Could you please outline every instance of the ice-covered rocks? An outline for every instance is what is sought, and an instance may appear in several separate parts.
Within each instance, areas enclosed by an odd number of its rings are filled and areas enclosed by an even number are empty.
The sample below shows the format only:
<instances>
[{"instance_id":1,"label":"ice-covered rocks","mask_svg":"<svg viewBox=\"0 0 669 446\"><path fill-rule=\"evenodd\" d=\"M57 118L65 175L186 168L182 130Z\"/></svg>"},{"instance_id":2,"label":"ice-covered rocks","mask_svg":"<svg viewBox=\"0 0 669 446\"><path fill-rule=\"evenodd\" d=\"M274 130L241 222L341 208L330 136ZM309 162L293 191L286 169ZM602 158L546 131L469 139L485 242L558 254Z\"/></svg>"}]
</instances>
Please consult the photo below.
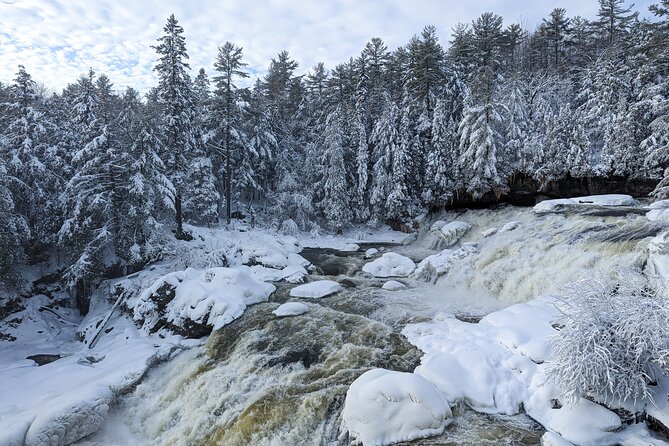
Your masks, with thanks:
<instances>
[{"instance_id":1,"label":"ice-covered rocks","mask_svg":"<svg viewBox=\"0 0 669 446\"><path fill-rule=\"evenodd\" d=\"M648 206L649 212L646 213L646 216L649 221L669 221L669 200L660 200L653 203Z\"/></svg>"},{"instance_id":2,"label":"ice-covered rocks","mask_svg":"<svg viewBox=\"0 0 669 446\"><path fill-rule=\"evenodd\" d=\"M309 311L309 307L303 303L295 302L289 302L281 305L276 309L272 312L275 316L280 317L295 316L303 314Z\"/></svg>"},{"instance_id":3,"label":"ice-covered rocks","mask_svg":"<svg viewBox=\"0 0 669 446\"><path fill-rule=\"evenodd\" d=\"M328 296L338 292L343 289L342 285L337 282L330 280L321 280L294 287L290 292L290 296L294 297L309 298L320 298Z\"/></svg>"},{"instance_id":4,"label":"ice-covered rocks","mask_svg":"<svg viewBox=\"0 0 669 446\"><path fill-rule=\"evenodd\" d=\"M507 223L499 230L500 233L512 231L516 229L520 226L520 222L516 221L512 221Z\"/></svg>"},{"instance_id":5,"label":"ice-covered rocks","mask_svg":"<svg viewBox=\"0 0 669 446\"><path fill-rule=\"evenodd\" d=\"M420 262L413 273L413 277L428 282L433 282L441 276L449 271L449 269L459 261L469 255L478 251L477 246L470 244L465 244L460 248L455 250L451 249L446 249L437 254L427 257Z\"/></svg>"},{"instance_id":6,"label":"ice-covered rocks","mask_svg":"<svg viewBox=\"0 0 669 446\"><path fill-rule=\"evenodd\" d=\"M375 445L382 446L441 434L451 421L452 415L449 405L432 383L415 374L398 372L381 369L373 369L365 373L352 383L347 393L342 416L342 431L347 432L352 439L365 445Z\"/></svg>"},{"instance_id":7,"label":"ice-covered rocks","mask_svg":"<svg viewBox=\"0 0 669 446\"><path fill-rule=\"evenodd\" d=\"M554 212L558 211L563 207L567 207L583 205L600 206L632 206L638 203L631 195L617 194L609 194L607 195L596 195L561 199L545 200L534 206L534 211L537 213L548 212Z\"/></svg>"},{"instance_id":8,"label":"ice-covered rocks","mask_svg":"<svg viewBox=\"0 0 669 446\"><path fill-rule=\"evenodd\" d=\"M155 281L152 285L137 297L129 299L125 306L133 313L133 318L146 332L154 332L162 326L186 337L200 337L231 322L242 315L248 305L266 301L275 289L274 285L255 280L247 274L237 269L221 267L202 270L189 269L168 274Z\"/></svg>"},{"instance_id":9,"label":"ice-covered rocks","mask_svg":"<svg viewBox=\"0 0 669 446\"><path fill-rule=\"evenodd\" d=\"M433 249L443 249L452 246L471 228L471 224L460 221L455 221L448 223L440 220L434 223L431 227L426 237L430 248Z\"/></svg>"},{"instance_id":10,"label":"ice-covered rocks","mask_svg":"<svg viewBox=\"0 0 669 446\"><path fill-rule=\"evenodd\" d=\"M386 282L382 285L382 289L390 291L398 291L404 289L406 289L406 285L398 281L392 280Z\"/></svg>"},{"instance_id":11,"label":"ice-covered rocks","mask_svg":"<svg viewBox=\"0 0 669 446\"><path fill-rule=\"evenodd\" d=\"M409 258L393 252L389 252L384 254L379 258L364 265L362 270L376 277L405 277L411 274L415 268L414 262Z\"/></svg>"}]
</instances>

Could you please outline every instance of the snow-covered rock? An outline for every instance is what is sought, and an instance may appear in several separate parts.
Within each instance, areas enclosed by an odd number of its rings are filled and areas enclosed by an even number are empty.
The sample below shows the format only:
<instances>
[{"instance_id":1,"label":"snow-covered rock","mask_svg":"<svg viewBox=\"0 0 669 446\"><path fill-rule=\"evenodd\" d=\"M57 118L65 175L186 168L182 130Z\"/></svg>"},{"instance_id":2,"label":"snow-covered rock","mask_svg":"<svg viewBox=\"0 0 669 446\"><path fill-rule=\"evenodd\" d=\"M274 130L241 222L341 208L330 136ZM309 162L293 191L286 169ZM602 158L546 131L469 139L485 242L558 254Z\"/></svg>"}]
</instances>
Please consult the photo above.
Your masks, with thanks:
<instances>
[{"instance_id":1,"label":"snow-covered rock","mask_svg":"<svg viewBox=\"0 0 669 446\"><path fill-rule=\"evenodd\" d=\"M598 206L632 206L638 203L631 195L617 194L609 194L607 195L599 195L570 198L561 199L545 200L534 206L534 211L538 213L545 212L554 212L558 207L563 206L593 205Z\"/></svg>"},{"instance_id":2,"label":"snow-covered rock","mask_svg":"<svg viewBox=\"0 0 669 446\"><path fill-rule=\"evenodd\" d=\"M274 285L258 281L238 269L220 267L203 270L188 269L168 274L155 281L152 285L137 297L129 299L125 306L133 312L133 318L148 332L153 332L161 325L168 325L171 330L184 336L197 337L204 335L212 329L218 329L242 315L247 306L264 301L275 291Z\"/></svg>"},{"instance_id":3,"label":"snow-covered rock","mask_svg":"<svg viewBox=\"0 0 669 446\"><path fill-rule=\"evenodd\" d=\"M309 307L303 303L295 302L289 302L281 305L276 309L272 313L278 317L295 316L303 314L309 311Z\"/></svg>"},{"instance_id":4,"label":"snow-covered rock","mask_svg":"<svg viewBox=\"0 0 669 446\"><path fill-rule=\"evenodd\" d=\"M345 252L355 252L359 251L360 247L358 244L352 243L348 243L350 244L346 244L340 251Z\"/></svg>"},{"instance_id":5,"label":"snow-covered rock","mask_svg":"<svg viewBox=\"0 0 669 446\"><path fill-rule=\"evenodd\" d=\"M669 199L664 199L666 200L659 200L650 204L647 209L664 209L669 208Z\"/></svg>"},{"instance_id":6,"label":"snow-covered rock","mask_svg":"<svg viewBox=\"0 0 669 446\"><path fill-rule=\"evenodd\" d=\"M404 277L409 275L415 270L415 263L409 258L393 252L389 252L383 254L380 258L368 263L363 266L362 270L376 277Z\"/></svg>"},{"instance_id":7,"label":"snow-covered rock","mask_svg":"<svg viewBox=\"0 0 669 446\"><path fill-rule=\"evenodd\" d=\"M401 290L406 288L406 285L398 281L392 280L386 282L382 285L382 289L388 290L391 291L396 291Z\"/></svg>"},{"instance_id":8,"label":"snow-covered rock","mask_svg":"<svg viewBox=\"0 0 669 446\"><path fill-rule=\"evenodd\" d=\"M474 325L451 317L438 317L434 322L409 325L402 331L406 338L425 353L421 364L415 372L435 384L450 404L463 401L479 412L515 415L523 408L528 415L539 422L549 431L557 433L567 441L581 445L606 444L613 434L622 425L619 416L604 407L582 398L571 405L554 404L560 399L560 391L546 378L544 362L550 359L549 338L556 333L552 323L561 316L553 298L543 297L524 304L518 304L490 314Z\"/></svg>"},{"instance_id":9,"label":"snow-covered rock","mask_svg":"<svg viewBox=\"0 0 669 446\"><path fill-rule=\"evenodd\" d=\"M289 265L281 269L270 268L260 265L247 266L242 265L237 268L242 270L256 280L264 282L275 282L284 281L290 283L302 283L308 274L304 267L300 265Z\"/></svg>"},{"instance_id":10,"label":"snow-covered rock","mask_svg":"<svg viewBox=\"0 0 669 446\"><path fill-rule=\"evenodd\" d=\"M448 247L454 244L471 228L471 224L464 222L458 221L454 221L443 226L440 230L442 236Z\"/></svg>"},{"instance_id":11,"label":"snow-covered rock","mask_svg":"<svg viewBox=\"0 0 669 446\"><path fill-rule=\"evenodd\" d=\"M481 233L481 237L483 238L487 238L490 237L498 232L498 229L496 228L489 228Z\"/></svg>"},{"instance_id":12,"label":"snow-covered rock","mask_svg":"<svg viewBox=\"0 0 669 446\"><path fill-rule=\"evenodd\" d=\"M520 222L516 221L512 221L507 223L499 230L500 233L512 231L516 229L517 229L520 224Z\"/></svg>"},{"instance_id":13,"label":"snow-covered rock","mask_svg":"<svg viewBox=\"0 0 669 446\"><path fill-rule=\"evenodd\" d=\"M658 208L652 209L646 213L646 218L650 221L669 221L669 208Z\"/></svg>"},{"instance_id":14,"label":"snow-covered rock","mask_svg":"<svg viewBox=\"0 0 669 446\"><path fill-rule=\"evenodd\" d=\"M343 289L342 285L337 282L330 280L321 280L301 285L291 289L289 296L305 298L320 298L328 296L338 292Z\"/></svg>"},{"instance_id":15,"label":"snow-covered rock","mask_svg":"<svg viewBox=\"0 0 669 446\"><path fill-rule=\"evenodd\" d=\"M451 421L452 415L450 408L437 389L430 382L415 374L390 371L382 369L373 369L365 373L352 383L347 393L342 416L342 431L347 432L352 439L365 445L374 445L381 446L404 441L409 441L441 434Z\"/></svg>"},{"instance_id":16,"label":"snow-covered rock","mask_svg":"<svg viewBox=\"0 0 669 446\"><path fill-rule=\"evenodd\" d=\"M470 254L478 252L475 245L467 244L456 250L446 249L439 253L428 257L422 260L418 265L413 273L413 277L429 282L434 282L440 276L446 273L456 263Z\"/></svg>"},{"instance_id":17,"label":"snow-covered rock","mask_svg":"<svg viewBox=\"0 0 669 446\"><path fill-rule=\"evenodd\" d=\"M378 254L379 250L375 248L371 248L365 251L365 258L369 259L370 258L371 258L377 254Z\"/></svg>"}]
</instances>

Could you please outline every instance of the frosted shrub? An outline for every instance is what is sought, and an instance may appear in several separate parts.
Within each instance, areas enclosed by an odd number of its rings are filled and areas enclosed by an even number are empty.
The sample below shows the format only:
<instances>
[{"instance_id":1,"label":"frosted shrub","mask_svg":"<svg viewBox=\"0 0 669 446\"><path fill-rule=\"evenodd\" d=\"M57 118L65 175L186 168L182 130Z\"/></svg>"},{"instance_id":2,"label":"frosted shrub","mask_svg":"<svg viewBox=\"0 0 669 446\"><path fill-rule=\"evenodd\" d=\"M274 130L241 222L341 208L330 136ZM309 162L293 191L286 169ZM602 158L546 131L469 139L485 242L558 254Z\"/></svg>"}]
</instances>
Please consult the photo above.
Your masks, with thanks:
<instances>
[{"instance_id":1,"label":"frosted shrub","mask_svg":"<svg viewBox=\"0 0 669 446\"><path fill-rule=\"evenodd\" d=\"M642 274L632 270L615 270L609 276L599 278L589 277L568 285L560 308L564 315L559 332L551 338L552 357L547 366L548 377L560 388L567 402L574 402L580 397L591 397L605 403L621 400L651 400L650 386L661 374L668 372L666 359L669 351L669 302L665 293L652 289Z\"/></svg>"},{"instance_id":2,"label":"frosted shrub","mask_svg":"<svg viewBox=\"0 0 669 446\"><path fill-rule=\"evenodd\" d=\"M291 219L289 219L282 222L279 232L284 235L294 236L298 235L299 230L297 224Z\"/></svg>"}]
</instances>

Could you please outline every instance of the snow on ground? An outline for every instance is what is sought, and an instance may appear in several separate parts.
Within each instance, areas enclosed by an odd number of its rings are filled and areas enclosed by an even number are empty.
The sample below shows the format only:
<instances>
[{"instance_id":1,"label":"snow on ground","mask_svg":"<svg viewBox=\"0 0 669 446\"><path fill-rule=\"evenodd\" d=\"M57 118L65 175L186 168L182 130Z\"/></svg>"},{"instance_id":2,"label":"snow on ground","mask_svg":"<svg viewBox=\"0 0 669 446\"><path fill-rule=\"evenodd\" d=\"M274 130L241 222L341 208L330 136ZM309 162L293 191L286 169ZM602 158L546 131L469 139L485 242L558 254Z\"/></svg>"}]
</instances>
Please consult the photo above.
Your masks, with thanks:
<instances>
[{"instance_id":1,"label":"snow on ground","mask_svg":"<svg viewBox=\"0 0 669 446\"><path fill-rule=\"evenodd\" d=\"M99 429L111 404L120 394L138 381L152 363L168 356L175 349L185 345L183 339L173 336L165 339L149 338L140 333L125 317L117 317L107 325L110 330L92 349L74 339L70 324L62 322L59 327L49 319L48 312L43 311L45 324L49 325L53 331L41 334L50 340L44 344L32 333L15 332L18 343L2 343L0 349L0 445L48 445L69 444ZM18 359L36 353L58 355L62 358L38 367L32 360ZM37 319L28 314L36 299L40 303L43 298L29 299L29 309L15 315ZM19 331L29 331L34 327L31 323L18 327Z\"/></svg>"},{"instance_id":2,"label":"snow on ground","mask_svg":"<svg viewBox=\"0 0 669 446\"><path fill-rule=\"evenodd\" d=\"M303 303L295 302L289 302L281 305L271 313L278 317L295 316L303 314L309 311L309 307Z\"/></svg>"},{"instance_id":3,"label":"snow on ground","mask_svg":"<svg viewBox=\"0 0 669 446\"><path fill-rule=\"evenodd\" d=\"M599 195L570 198L561 199L545 200L534 206L534 212L555 212L559 207L566 206L590 205L599 206L632 206L639 203L632 196L621 194L610 194L606 195Z\"/></svg>"},{"instance_id":4,"label":"snow on ground","mask_svg":"<svg viewBox=\"0 0 669 446\"><path fill-rule=\"evenodd\" d=\"M404 277L409 275L415 270L415 263L409 258L393 252L389 252L383 254L380 258L368 263L363 266L362 270L376 277Z\"/></svg>"},{"instance_id":5,"label":"snow on ground","mask_svg":"<svg viewBox=\"0 0 669 446\"><path fill-rule=\"evenodd\" d=\"M342 432L348 432L349 436L355 440L355 444L373 445L382 446L441 434L451 421L452 414L449 406L431 382L415 374L390 371L382 369L373 369L365 373L353 382L348 390L342 415Z\"/></svg>"},{"instance_id":6,"label":"snow on ground","mask_svg":"<svg viewBox=\"0 0 669 446\"><path fill-rule=\"evenodd\" d=\"M304 298L320 298L328 296L338 292L343 289L342 285L337 282L330 280L320 280L295 287L290 290L290 296Z\"/></svg>"}]
</instances>

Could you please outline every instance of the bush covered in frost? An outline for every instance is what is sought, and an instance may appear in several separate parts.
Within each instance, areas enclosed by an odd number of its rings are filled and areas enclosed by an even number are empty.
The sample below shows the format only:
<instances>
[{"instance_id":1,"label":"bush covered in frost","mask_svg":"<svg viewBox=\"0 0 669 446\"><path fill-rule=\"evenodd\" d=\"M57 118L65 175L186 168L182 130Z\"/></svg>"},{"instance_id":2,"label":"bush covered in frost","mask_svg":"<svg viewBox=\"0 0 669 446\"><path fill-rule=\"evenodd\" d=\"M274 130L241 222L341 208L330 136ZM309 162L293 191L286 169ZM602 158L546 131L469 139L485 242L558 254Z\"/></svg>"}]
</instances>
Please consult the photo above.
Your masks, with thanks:
<instances>
[{"instance_id":1,"label":"bush covered in frost","mask_svg":"<svg viewBox=\"0 0 669 446\"><path fill-rule=\"evenodd\" d=\"M653 289L643 275L634 270L617 270L605 277L590 277L574 282L566 287L560 308L564 315L559 332L551 338L552 357L547 366L548 377L560 388L568 402L574 402L580 397L591 397L605 404L620 400L648 400L651 396L649 386L654 383L659 375L669 371L669 301L664 290Z\"/></svg>"},{"instance_id":2,"label":"bush covered in frost","mask_svg":"<svg viewBox=\"0 0 669 446\"><path fill-rule=\"evenodd\" d=\"M283 222L279 230L280 233L284 235L294 236L298 235L299 231L298 225L292 219L288 219L284 221Z\"/></svg>"}]
</instances>

